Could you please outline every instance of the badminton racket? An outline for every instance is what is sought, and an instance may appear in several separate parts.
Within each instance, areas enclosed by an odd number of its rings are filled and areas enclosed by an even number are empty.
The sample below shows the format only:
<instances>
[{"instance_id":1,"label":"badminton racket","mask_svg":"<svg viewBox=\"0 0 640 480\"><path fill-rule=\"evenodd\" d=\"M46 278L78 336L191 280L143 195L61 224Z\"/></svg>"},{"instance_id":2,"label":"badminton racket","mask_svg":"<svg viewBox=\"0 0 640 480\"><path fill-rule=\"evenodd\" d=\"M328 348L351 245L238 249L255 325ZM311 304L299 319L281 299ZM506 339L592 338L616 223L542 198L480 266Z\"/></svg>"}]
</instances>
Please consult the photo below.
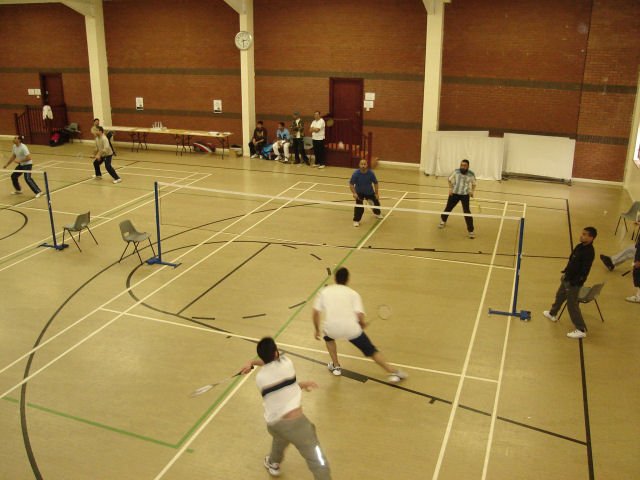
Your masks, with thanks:
<instances>
[{"instance_id":1,"label":"badminton racket","mask_svg":"<svg viewBox=\"0 0 640 480\"><path fill-rule=\"evenodd\" d=\"M241 375L242 375L242 371L240 371L230 377L228 377L215 383L208 384L200 387L193 391L189 396L194 397L199 396L209 391L213 388L219 385L227 382Z\"/></svg>"}]
</instances>

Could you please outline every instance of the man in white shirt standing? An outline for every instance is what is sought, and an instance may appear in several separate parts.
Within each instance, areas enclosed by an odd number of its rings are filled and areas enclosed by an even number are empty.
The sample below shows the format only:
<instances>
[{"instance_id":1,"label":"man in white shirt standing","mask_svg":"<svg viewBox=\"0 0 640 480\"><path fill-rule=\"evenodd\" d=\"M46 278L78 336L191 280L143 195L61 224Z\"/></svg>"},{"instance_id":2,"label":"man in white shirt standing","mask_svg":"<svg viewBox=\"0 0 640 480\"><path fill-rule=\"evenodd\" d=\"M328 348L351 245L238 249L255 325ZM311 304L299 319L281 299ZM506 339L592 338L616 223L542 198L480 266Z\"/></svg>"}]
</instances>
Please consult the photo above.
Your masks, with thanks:
<instances>
[{"instance_id":1,"label":"man in white shirt standing","mask_svg":"<svg viewBox=\"0 0 640 480\"><path fill-rule=\"evenodd\" d=\"M315 337L318 341L321 337L320 328L321 313L324 313L324 322L323 329L326 346L332 360L327 367L333 375L338 376L342 375L342 369L338 359L335 339L347 339L363 353L366 357L370 357L388 373L388 380L393 383L397 383L407 378L407 374L390 366L386 361L384 357L371 342L363 330L366 326L364 309L360 295L356 291L346 286L349 279L349 271L343 267L334 272L336 284L328 286L322 289L316 298L313 308L313 321L315 329Z\"/></svg>"},{"instance_id":2,"label":"man in white shirt standing","mask_svg":"<svg viewBox=\"0 0 640 480\"><path fill-rule=\"evenodd\" d=\"M94 178L98 180L102 179L102 175L100 166L104 161L106 169L113 179L114 184L120 183L122 181L111 164L113 152L107 137L104 133L104 129L101 125L97 127L98 135L95 140L96 142L96 149L95 158L93 163L95 172Z\"/></svg>"},{"instance_id":3,"label":"man in white shirt standing","mask_svg":"<svg viewBox=\"0 0 640 480\"><path fill-rule=\"evenodd\" d=\"M321 449L314 426L302 412L301 402L302 390L309 391L318 387L314 381L297 381L293 363L286 357L281 355L273 338L265 337L257 343L257 352L259 359L248 361L240 371L245 374L250 372L254 366L262 366L256 377L256 382L263 398L264 416L267 423L267 429L273 438L271 452L264 460L264 466L273 477L281 475L280 464L284 457L284 452L288 445L293 443L305 460L316 480L331 480L329 465Z\"/></svg>"},{"instance_id":4,"label":"man in white shirt standing","mask_svg":"<svg viewBox=\"0 0 640 480\"><path fill-rule=\"evenodd\" d=\"M29 173L32 169L33 164L31 156L27 146L22 143L22 138L19 136L15 136L13 140L12 154L9 160L4 166L5 170L13 161L19 165L15 168L15 172L11 176L12 183L14 187L13 194L22 194L21 187L18 180L20 176L24 173L25 180L30 189L34 192L36 198L42 197L42 192Z\"/></svg>"},{"instance_id":5,"label":"man in white shirt standing","mask_svg":"<svg viewBox=\"0 0 640 480\"><path fill-rule=\"evenodd\" d=\"M312 133L312 138L315 161L314 167L325 168L325 150L324 146L325 132L325 120L320 116L320 112L316 111L314 114L314 119L310 126L310 130Z\"/></svg>"}]
</instances>

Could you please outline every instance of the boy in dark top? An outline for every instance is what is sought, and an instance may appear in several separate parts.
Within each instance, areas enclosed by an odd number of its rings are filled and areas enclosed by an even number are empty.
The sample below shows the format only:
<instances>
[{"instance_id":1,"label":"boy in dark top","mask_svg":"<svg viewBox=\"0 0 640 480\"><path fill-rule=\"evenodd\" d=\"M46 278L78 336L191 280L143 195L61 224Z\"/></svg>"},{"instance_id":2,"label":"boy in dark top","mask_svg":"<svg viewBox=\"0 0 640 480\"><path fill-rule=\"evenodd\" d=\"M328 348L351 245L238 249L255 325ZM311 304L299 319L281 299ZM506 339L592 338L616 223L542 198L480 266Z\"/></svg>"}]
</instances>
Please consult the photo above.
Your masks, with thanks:
<instances>
[{"instance_id":1,"label":"boy in dark top","mask_svg":"<svg viewBox=\"0 0 640 480\"><path fill-rule=\"evenodd\" d=\"M263 126L263 121L258 121L251 140L249 143L249 147L251 155L251 158L255 158L259 157L261 152L263 148L266 144L267 136L267 130Z\"/></svg>"},{"instance_id":2,"label":"boy in dark top","mask_svg":"<svg viewBox=\"0 0 640 480\"><path fill-rule=\"evenodd\" d=\"M543 312L544 316L554 322L558 321L556 315L564 302L567 301L567 307L571 320L576 328L574 331L567 333L567 337L578 339L586 337L586 326L579 308L578 297L580 289L584 284L588 276L592 264L595 257L595 251L592 244L597 235L597 230L593 227L586 227L582 232L580 238L580 242L573 250L566 266L562 272L561 283L558 289L554 303L550 309Z\"/></svg>"},{"instance_id":3,"label":"boy in dark top","mask_svg":"<svg viewBox=\"0 0 640 480\"><path fill-rule=\"evenodd\" d=\"M364 212L363 203L365 199L370 203L372 202L376 207L380 206L378 188L378 182L374 173L370 170L366 159L361 159L359 165L359 169L354 171L350 181L350 188L356 203L356 207L354 208L353 227L359 227L360 221ZM378 219L382 219L381 210L374 207L373 213Z\"/></svg>"}]
</instances>

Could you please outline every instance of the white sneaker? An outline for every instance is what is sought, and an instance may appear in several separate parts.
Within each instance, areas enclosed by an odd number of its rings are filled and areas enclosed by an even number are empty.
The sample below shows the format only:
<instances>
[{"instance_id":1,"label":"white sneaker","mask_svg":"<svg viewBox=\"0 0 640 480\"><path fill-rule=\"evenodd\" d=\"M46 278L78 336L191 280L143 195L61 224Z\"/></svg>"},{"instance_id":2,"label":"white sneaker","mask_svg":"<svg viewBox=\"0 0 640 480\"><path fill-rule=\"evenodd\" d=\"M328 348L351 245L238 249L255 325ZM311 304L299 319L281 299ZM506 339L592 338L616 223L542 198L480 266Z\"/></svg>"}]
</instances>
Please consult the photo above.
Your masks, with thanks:
<instances>
[{"instance_id":1,"label":"white sneaker","mask_svg":"<svg viewBox=\"0 0 640 480\"><path fill-rule=\"evenodd\" d=\"M442 221L441 220L438 226L439 229L441 229L445 228L446 224L446 222Z\"/></svg>"},{"instance_id":2,"label":"white sneaker","mask_svg":"<svg viewBox=\"0 0 640 480\"><path fill-rule=\"evenodd\" d=\"M567 337L577 339L584 338L588 335L586 334L587 333L577 329L573 331L568 333L567 332Z\"/></svg>"},{"instance_id":3,"label":"white sneaker","mask_svg":"<svg viewBox=\"0 0 640 480\"><path fill-rule=\"evenodd\" d=\"M475 232L470 232L469 231L468 236L470 239L474 239L475 237Z\"/></svg>"},{"instance_id":4,"label":"white sneaker","mask_svg":"<svg viewBox=\"0 0 640 480\"><path fill-rule=\"evenodd\" d=\"M353 224L354 227L359 227L360 225L361 224L357 221L354 221Z\"/></svg>"},{"instance_id":5,"label":"white sneaker","mask_svg":"<svg viewBox=\"0 0 640 480\"><path fill-rule=\"evenodd\" d=\"M549 310L545 310L547 311L543 311L543 315L547 318L553 322L557 322L558 319L557 318L555 315L551 315Z\"/></svg>"},{"instance_id":6,"label":"white sneaker","mask_svg":"<svg viewBox=\"0 0 640 480\"><path fill-rule=\"evenodd\" d=\"M38 192L35 196L35 198L40 198L43 194L43 192L42 191Z\"/></svg>"},{"instance_id":7,"label":"white sneaker","mask_svg":"<svg viewBox=\"0 0 640 480\"><path fill-rule=\"evenodd\" d=\"M280 476L281 472L280 469L280 465L277 463L272 463L270 460L269 456L267 455L264 460L264 465L265 467L268 471L271 476Z\"/></svg>"},{"instance_id":8,"label":"white sneaker","mask_svg":"<svg viewBox=\"0 0 640 480\"><path fill-rule=\"evenodd\" d=\"M384 218L382 214L375 214L374 216L379 219L383 219Z\"/></svg>"},{"instance_id":9,"label":"white sneaker","mask_svg":"<svg viewBox=\"0 0 640 480\"><path fill-rule=\"evenodd\" d=\"M323 169L327 166L323 164L320 165L319 164L317 168L322 169Z\"/></svg>"},{"instance_id":10,"label":"white sneaker","mask_svg":"<svg viewBox=\"0 0 640 480\"><path fill-rule=\"evenodd\" d=\"M328 370L335 376L339 376L343 373L342 372L341 366L334 366L334 365L331 361L327 366Z\"/></svg>"},{"instance_id":11,"label":"white sneaker","mask_svg":"<svg viewBox=\"0 0 640 480\"><path fill-rule=\"evenodd\" d=\"M640 297L636 295L628 297L625 298L625 300L629 302L636 303L640 303Z\"/></svg>"},{"instance_id":12,"label":"white sneaker","mask_svg":"<svg viewBox=\"0 0 640 480\"><path fill-rule=\"evenodd\" d=\"M391 374L389 374L388 378L389 382L394 383L398 383L407 378L408 374L400 370L397 370L397 371Z\"/></svg>"},{"instance_id":13,"label":"white sneaker","mask_svg":"<svg viewBox=\"0 0 640 480\"><path fill-rule=\"evenodd\" d=\"M122 179L120 178L113 180L113 183L116 184L121 183L122 181Z\"/></svg>"},{"instance_id":14,"label":"white sneaker","mask_svg":"<svg viewBox=\"0 0 640 480\"><path fill-rule=\"evenodd\" d=\"M249 157L251 158L258 158L258 155L256 154L254 154Z\"/></svg>"},{"instance_id":15,"label":"white sneaker","mask_svg":"<svg viewBox=\"0 0 640 480\"><path fill-rule=\"evenodd\" d=\"M22 193L22 191L14 190L16 191L12 191L12 195L21 195Z\"/></svg>"},{"instance_id":16,"label":"white sneaker","mask_svg":"<svg viewBox=\"0 0 640 480\"><path fill-rule=\"evenodd\" d=\"M94 178L96 180L102 180L102 176L100 175L93 175L92 178Z\"/></svg>"}]
</instances>

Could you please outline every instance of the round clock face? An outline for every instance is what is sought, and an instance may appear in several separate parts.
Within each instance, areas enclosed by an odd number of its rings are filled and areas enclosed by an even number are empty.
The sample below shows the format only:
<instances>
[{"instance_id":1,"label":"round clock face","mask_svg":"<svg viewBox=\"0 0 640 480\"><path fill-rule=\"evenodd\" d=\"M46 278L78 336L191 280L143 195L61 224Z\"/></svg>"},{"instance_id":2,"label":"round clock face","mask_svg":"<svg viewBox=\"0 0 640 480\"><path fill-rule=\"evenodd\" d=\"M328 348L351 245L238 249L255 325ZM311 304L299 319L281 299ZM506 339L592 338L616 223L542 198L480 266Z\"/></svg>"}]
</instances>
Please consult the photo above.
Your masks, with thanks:
<instances>
[{"instance_id":1,"label":"round clock face","mask_svg":"<svg viewBox=\"0 0 640 480\"><path fill-rule=\"evenodd\" d=\"M253 39L251 33L245 31L241 31L236 34L235 39L235 44L238 49L245 50L249 49L251 47Z\"/></svg>"}]
</instances>

